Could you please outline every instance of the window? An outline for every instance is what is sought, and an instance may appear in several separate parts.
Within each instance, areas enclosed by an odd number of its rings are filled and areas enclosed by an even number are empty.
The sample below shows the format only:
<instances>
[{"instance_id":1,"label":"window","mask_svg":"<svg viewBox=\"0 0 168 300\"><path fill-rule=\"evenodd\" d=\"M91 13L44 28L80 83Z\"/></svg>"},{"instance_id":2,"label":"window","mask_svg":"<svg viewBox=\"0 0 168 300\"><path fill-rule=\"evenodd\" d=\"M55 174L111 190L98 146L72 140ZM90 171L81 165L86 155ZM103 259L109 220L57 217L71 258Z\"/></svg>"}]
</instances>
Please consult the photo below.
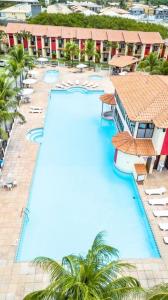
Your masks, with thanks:
<instances>
[{"instance_id":1,"label":"window","mask_svg":"<svg viewBox=\"0 0 168 300\"><path fill-rule=\"evenodd\" d=\"M22 42L21 36L18 36L17 39L17 43L19 44L23 43Z\"/></svg>"},{"instance_id":2,"label":"window","mask_svg":"<svg viewBox=\"0 0 168 300\"><path fill-rule=\"evenodd\" d=\"M36 55L37 53L36 49L34 47L33 49L33 55Z\"/></svg>"},{"instance_id":3,"label":"window","mask_svg":"<svg viewBox=\"0 0 168 300\"><path fill-rule=\"evenodd\" d=\"M125 43L120 43L120 48L123 49L125 48Z\"/></svg>"},{"instance_id":4,"label":"window","mask_svg":"<svg viewBox=\"0 0 168 300\"><path fill-rule=\"evenodd\" d=\"M31 45L35 45L35 37L33 35L31 38Z\"/></svg>"},{"instance_id":5,"label":"window","mask_svg":"<svg viewBox=\"0 0 168 300\"><path fill-rule=\"evenodd\" d=\"M63 48L64 43L63 39L59 39L58 42L58 46L59 48Z\"/></svg>"},{"instance_id":6,"label":"window","mask_svg":"<svg viewBox=\"0 0 168 300\"><path fill-rule=\"evenodd\" d=\"M115 107L115 112L114 116L118 130L120 131L124 131L124 126L120 117L116 108Z\"/></svg>"},{"instance_id":7,"label":"window","mask_svg":"<svg viewBox=\"0 0 168 300\"><path fill-rule=\"evenodd\" d=\"M103 61L106 62L108 61L108 54L104 54L103 57Z\"/></svg>"},{"instance_id":8,"label":"window","mask_svg":"<svg viewBox=\"0 0 168 300\"><path fill-rule=\"evenodd\" d=\"M46 49L46 56L50 56L50 49L48 49L50 48Z\"/></svg>"},{"instance_id":9,"label":"window","mask_svg":"<svg viewBox=\"0 0 168 300\"><path fill-rule=\"evenodd\" d=\"M125 119L125 113L126 115L125 110L117 94L116 95L116 100L120 110L122 114L124 119Z\"/></svg>"},{"instance_id":10,"label":"window","mask_svg":"<svg viewBox=\"0 0 168 300\"><path fill-rule=\"evenodd\" d=\"M154 129L154 124L150 123L139 123L137 134L137 138L152 138Z\"/></svg>"},{"instance_id":11,"label":"window","mask_svg":"<svg viewBox=\"0 0 168 300\"><path fill-rule=\"evenodd\" d=\"M128 117L127 115L126 117L126 122L129 128L132 135L134 134L135 126L135 122L131 121Z\"/></svg>"},{"instance_id":12,"label":"window","mask_svg":"<svg viewBox=\"0 0 168 300\"><path fill-rule=\"evenodd\" d=\"M49 44L49 38L47 37L44 38L44 44L46 48Z\"/></svg>"},{"instance_id":13,"label":"window","mask_svg":"<svg viewBox=\"0 0 168 300\"><path fill-rule=\"evenodd\" d=\"M108 51L109 50L109 46L107 41L104 41L103 44L103 51Z\"/></svg>"},{"instance_id":14,"label":"window","mask_svg":"<svg viewBox=\"0 0 168 300\"><path fill-rule=\"evenodd\" d=\"M158 51L159 47L158 45L153 45L153 51Z\"/></svg>"}]
</instances>

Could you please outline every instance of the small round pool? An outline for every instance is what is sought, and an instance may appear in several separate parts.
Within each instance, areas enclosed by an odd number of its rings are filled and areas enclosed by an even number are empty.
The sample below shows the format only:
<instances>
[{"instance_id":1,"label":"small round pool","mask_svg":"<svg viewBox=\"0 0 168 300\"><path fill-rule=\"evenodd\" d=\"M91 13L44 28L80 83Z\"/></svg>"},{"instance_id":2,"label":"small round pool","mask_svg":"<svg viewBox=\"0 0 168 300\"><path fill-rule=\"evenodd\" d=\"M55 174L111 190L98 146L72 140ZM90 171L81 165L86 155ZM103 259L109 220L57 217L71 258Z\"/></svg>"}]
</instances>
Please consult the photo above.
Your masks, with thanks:
<instances>
[{"instance_id":1,"label":"small round pool","mask_svg":"<svg viewBox=\"0 0 168 300\"><path fill-rule=\"evenodd\" d=\"M102 79L102 76L100 75L95 75L97 74L93 75L90 75L89 78L91 80L98 81Z\"/></svg>"},{"instance_id":2,"label":"small round pool","mask_svg":"<svg viewBox=\"0 0 168 300\"><path fill-rule=\"evenodd\" d=\"M57 70L50 70L46 71L46 72L44 76L44 81L47 83L53 83L57 81L59 73Z\"/></svg>"},{"instance_id":3,"label":"small round pool","mask_svg":"<svg viewBox=\"0 0 168 300\"><path fill-rule=\"evenodd\" d=\"M33 142L37 142L35 143L41 144L43 140L43 128L37 128L30 130L27 134L26 136L28 140L32 141Z\"/></svg>"}]
</instances>

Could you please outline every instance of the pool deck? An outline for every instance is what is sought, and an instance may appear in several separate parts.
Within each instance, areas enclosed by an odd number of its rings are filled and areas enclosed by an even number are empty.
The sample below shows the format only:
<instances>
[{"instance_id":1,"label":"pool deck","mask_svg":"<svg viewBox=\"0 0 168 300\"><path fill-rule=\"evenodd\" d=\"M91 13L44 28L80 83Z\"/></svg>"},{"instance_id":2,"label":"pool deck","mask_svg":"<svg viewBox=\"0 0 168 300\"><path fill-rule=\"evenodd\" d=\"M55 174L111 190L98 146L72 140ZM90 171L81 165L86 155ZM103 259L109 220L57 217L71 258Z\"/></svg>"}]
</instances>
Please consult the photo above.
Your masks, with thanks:
<instances>
[{"instance_id":1,"label":"pool deck","mask_svg":"<svg viewBox=\"0 0 168 300\"><path fill-rule=\"evenodd\" d=\"M44 122L45 113L37 114L29 113L30 106L40 106L46 109L48 101L48 96L50 89L54 87L54 84L49 84L42 81L43 76L48 67L39 69L39 78L37 82L34 86L35 91L32 96L32 100L31 104L23 104L19 110L25 115L27 123L21 125L16 121L13 127L10 140L6 154L5 161L5 165L3 169L2 176L4 179L10 173L13 178L17 180L18 186L11 191L0 190L0 300L11 300L16 299L20 300L29 292L43 288L48 284L48 275L43 273L41 269L36 268L29 262L19 263L14 262L20 234L22 222L24 215L22 212L26 205L29 193L29 189L39 146L29 141L25 138L27 132L31 129L43 126ZM155 218L152 213L153 208L147 204L148 196L144 195L143 186L139 186L139 190L156 240L162 257L158 259L140 259L128 260L136 266L136 269L128 273L139 279L144 287L150 287L158 283L164 282L168 282L168 247L163 242L163 236L168 236L168 233L160 231L158 226L159 218ZM149 176L145 183L146 187L159 186L164 186L168 189L168 170L161 173L155 172ZM65 68L61 68L60 80L87 80L88 76L94 73L85 70L83 73L74 73L70 70ZM112 85L108 77L104 77L102 81L98 81L99 87L107 92L113 92ZM168 222L168 217L161 221Z\"/></svg>"}]
</instances>

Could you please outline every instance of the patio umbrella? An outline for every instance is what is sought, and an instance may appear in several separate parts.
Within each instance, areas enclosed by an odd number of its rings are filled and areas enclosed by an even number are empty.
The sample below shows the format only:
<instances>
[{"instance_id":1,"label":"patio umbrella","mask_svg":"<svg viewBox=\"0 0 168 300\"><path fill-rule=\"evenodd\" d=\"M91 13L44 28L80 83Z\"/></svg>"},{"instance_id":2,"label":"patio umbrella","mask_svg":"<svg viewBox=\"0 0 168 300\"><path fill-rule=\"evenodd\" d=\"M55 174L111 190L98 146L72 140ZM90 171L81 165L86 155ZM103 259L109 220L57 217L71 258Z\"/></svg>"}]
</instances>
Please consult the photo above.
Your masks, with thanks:
<instances>
[{"instance_id":1,"label":"patio umbrella","mask_svg":"<svg viewBox=\"0 0 168 300\"><path fill-rule=\"evenodd\" d=\"M83 64L78 64L76 67L81 70L81 73L83 69L87 67L87 65Z\"/></svg>"},{"instance_id":2,"label":"patio umbrella","mask_svg":"<svg viewBox=\"0 0 168 300\"><path fill-rule=\"evenodd\" d=\"M23 83L29 85L36 83L36 80L31 78L26 78L28 79L23 80Z\"/></svg>"},{"instance_id":3,"label":"patio umbrella","mask_svg":"<svg viewBox=\"0 0 168 300\"><path fill-rule=\"evenodd\" d=\"M41 57L37 58L37 61L41 63L47 62L48 60L49 59L44 57Z\"/></svg>"},{"instance_id":4,"label":"patio umbrella","mask_svg":"<svg viewBox=\"0 0 168 300\"><path fill-rule=\"evenodd\" d=\"M32 69L33 70L29 70L28 73L30 75L34 76L38 74L38 72L37 71Z\"/></svg>"},{"instance_id":5,"label":"patio umbrella","mask_svg":"<svg viewBox=\"0 0 168 300\"><path fill-rule=\"evenodd\" d=\"M23 96L27 96L32 94L33 93L33 89L29 88L25 88L27 89L22 89L20 92L21 95Z\"/></svg>"}]
</instances>

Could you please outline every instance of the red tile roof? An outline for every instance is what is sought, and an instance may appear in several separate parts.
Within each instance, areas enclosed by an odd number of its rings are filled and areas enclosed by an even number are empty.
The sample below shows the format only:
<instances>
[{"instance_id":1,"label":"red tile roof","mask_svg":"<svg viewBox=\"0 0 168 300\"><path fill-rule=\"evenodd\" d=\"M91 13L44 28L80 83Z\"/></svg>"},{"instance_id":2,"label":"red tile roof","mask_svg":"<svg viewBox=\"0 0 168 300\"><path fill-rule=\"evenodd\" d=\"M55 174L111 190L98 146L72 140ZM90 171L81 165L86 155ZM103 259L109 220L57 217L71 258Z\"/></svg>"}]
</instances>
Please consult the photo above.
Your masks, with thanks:
<instances>
[{"instance_id":1,"label":"red tile roof","mask_svg":"<svg viewBox=\"0 0 168 300\"><path fill-rule=\"evenodd\" d=\"M139 33L135 31L123 31L124 41L127 43L141 43L140 36L139 38Z\"/></svg>"},{"instance_id":2,"label":"red tile roof","mask_svg":"<svg viewBox=\"0 0 168 300\"><path fill-rule=\"evenodd\" d=\"M77 28L76 38L79 39L85 39L83 40L87 39L91 39L92 37L91 30L90 30L86 28Z\"/></svg>"},{"instance_id":3,"label":"red tile roof","mask_svg":"<svg viewBox=\"0 0 168 300\"><path fill-rule=\"evenodd\" d=\"M133 64L139 61L140 60L132 56L120 55L114 55L111 61L109 61L108 65L109 63L109 65L121 68L132 65Z\"/></svg>"},{"instance_id":4,"label":"red tile roof","mask_svg":"<svg viewBox=\"0 0 168 300\"><path fill-rule=\"evenodd\" d=\"M151 139L134 139L128 132L124 131L125 132L120 132L116 134L117 135L112 138L112 142L116 149L117 149L122 152L132 155L141 156L155 156L156 154L153 144Z\"/></svg>"},{"instance_id":5,"label":"red tile roof","mask_svg":"<svg viewBox=\"0 0 168 300\"><path fill-rule=\"evenodd\" d=\"M39 35L43 36L46 35L50 37L52 36L66 38L88 39L99 40L106 40L116 42L136 43L149 44L162 44L163 40L158 32L137 32L117 30L101 29L86 28L66 27L55 26L41 25L28 24L12 23L8 23L6 29L6 33L13 34L24 30L29 31L34 35Z\"/></svg>"},{"instance_id":6,"label":"red tile roof","mask_svg":"<svg viewBox=\"0 0 168 300\"><path fill-rule=\"evenodd\" d=\"M121 30L107 30L107 33L108 41L119 42L124 42L124 38L123 33Z\"/></svg>"},{"instance_id":7,"label":"red tile roof","mask_svg":"<svg viewBox=\"0 0 168 300\"><path fill-rule=\"evenodd\" d=\"M153 122L157 127L162 128L168 128L168 81L166 84L166 80L163 80L163 76L153 75L144 75L136 73L131 75L119 76L112 76L112 81L116 89L118 95L126 111L128 116L132 121L149 122Z\"/></svg>"},{"instance_id":8,"label":"red tile roof","mask_svg":"<svg viewBox=\"0 0 168 300\"><path fill-rule=\"evenodd\" d=\"M102 29L91 29L92 37L93 40L99 40L104 41L102 40L106 41L108 39L106 30Z\"/></svg>"},{"instance_id":9,"label":"red tile roof","mask_svg":"<svg viewBox=\"0 0 168 300\"><path fill-rule=\"evenodd\" d=\"M158 44L163 43L163 41L161 37L159 32L139 32L139 36L142 44Z\"/></svg>"}]
</instances>

